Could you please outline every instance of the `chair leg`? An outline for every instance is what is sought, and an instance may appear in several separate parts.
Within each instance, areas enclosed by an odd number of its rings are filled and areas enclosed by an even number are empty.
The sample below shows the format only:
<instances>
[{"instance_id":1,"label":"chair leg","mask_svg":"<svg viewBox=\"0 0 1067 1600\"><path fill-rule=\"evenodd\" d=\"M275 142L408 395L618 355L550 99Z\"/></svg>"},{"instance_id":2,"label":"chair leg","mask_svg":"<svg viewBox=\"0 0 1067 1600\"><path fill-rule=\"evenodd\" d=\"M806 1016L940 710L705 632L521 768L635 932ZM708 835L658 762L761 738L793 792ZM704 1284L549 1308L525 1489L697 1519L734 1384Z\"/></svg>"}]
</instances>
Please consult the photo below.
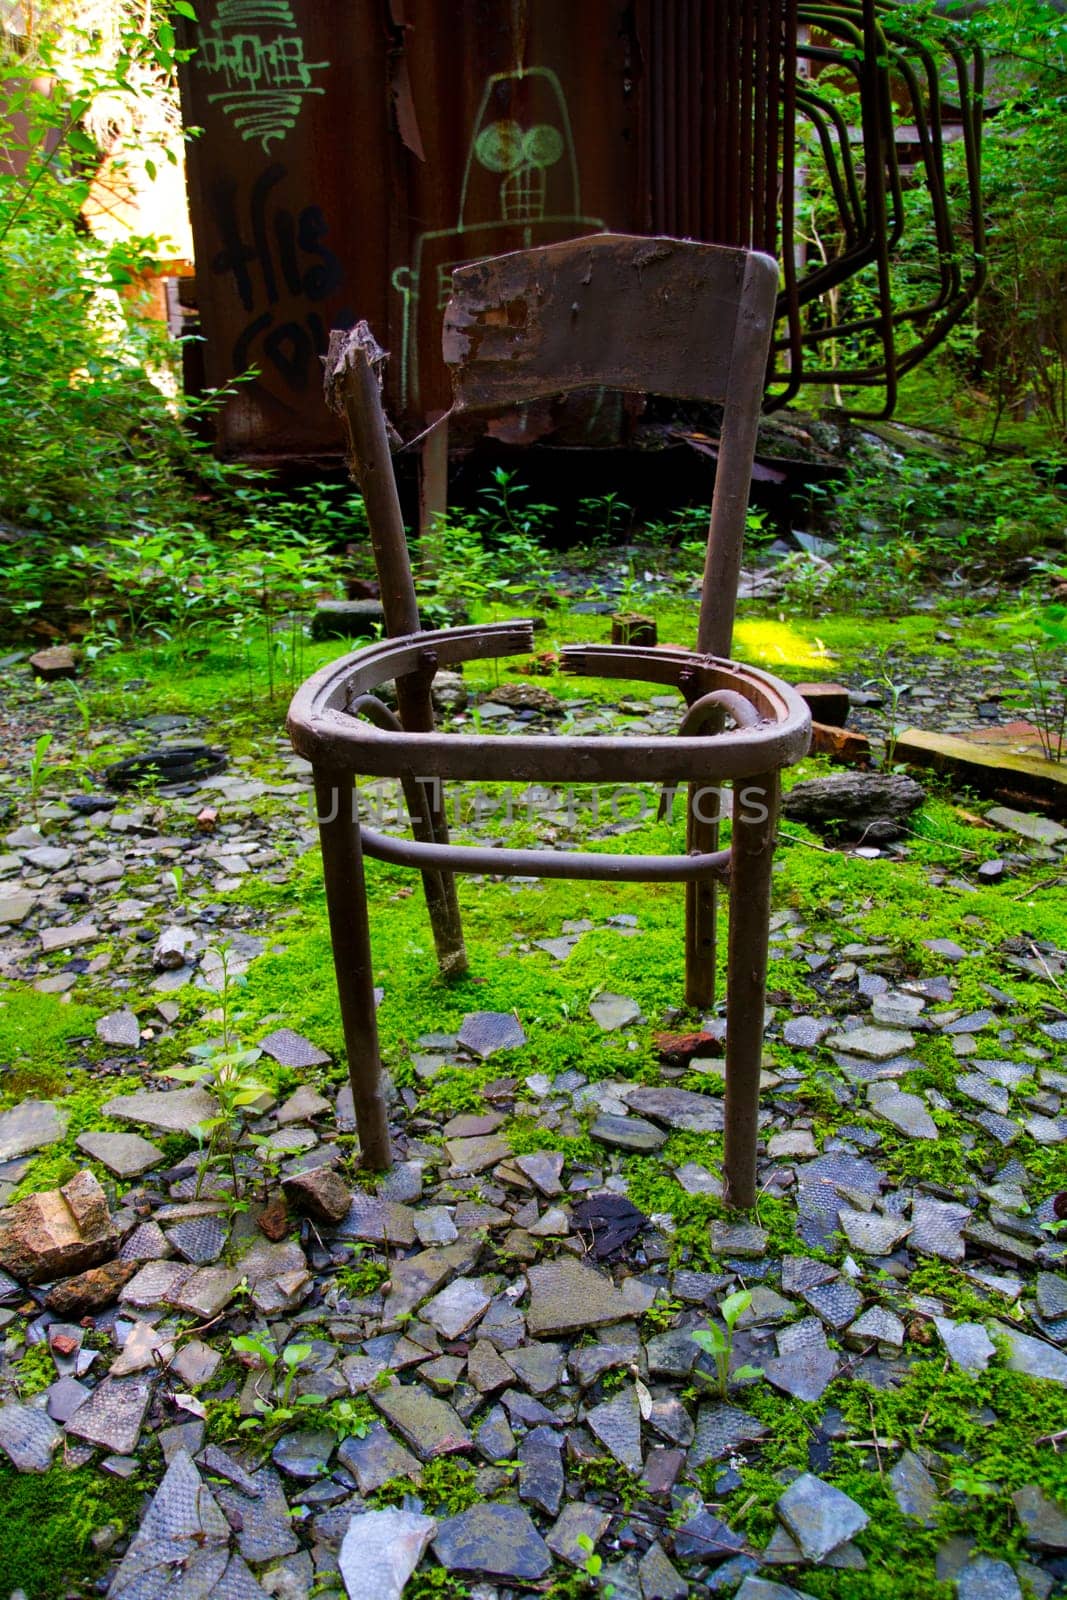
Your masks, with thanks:
<instances>
[{"instance_id":1,"label":"chair leg","mask_svg":"<svg viewBox=\"0 0 1067 1600\"><path fill-rule=\"evenodd\" d=\"M363 1167L376 1171L388 1169L392 1159L385 1103L382 1087L367 900L358 819L353 809L355 791L351 774L316 769L314 776L326 894L339 1000Z\"/></svg>"},{"instance_id":2,"label":"chair leg","mask_svg":"<svg viewBox=\"0 0 1067 1600\"><path fill-rule=\"evenodd\" d=\"M714 1003L717 947L717 886L711 879L685 884L685 1002L691 1008L705 1010ZM706 803L709 797L706 787L690 783L687 792L686 845L688 852L712 852L717 848L718 824L714 814Z\"/></svg>"},{"instance_id":3,"label":"chair leg","mask_svg":"<svg viewBox=\"0 0 1067 1600\"><path fill-rule=\"evenodd\" d=\"M730 870L730 907L728 952L725 1111L725 1199L731 1207L748 1210L755 1202L759 1096L768 951L770 899L779 789L777 772L746 780L735 787Z\"/></svg>"}]
</instances>

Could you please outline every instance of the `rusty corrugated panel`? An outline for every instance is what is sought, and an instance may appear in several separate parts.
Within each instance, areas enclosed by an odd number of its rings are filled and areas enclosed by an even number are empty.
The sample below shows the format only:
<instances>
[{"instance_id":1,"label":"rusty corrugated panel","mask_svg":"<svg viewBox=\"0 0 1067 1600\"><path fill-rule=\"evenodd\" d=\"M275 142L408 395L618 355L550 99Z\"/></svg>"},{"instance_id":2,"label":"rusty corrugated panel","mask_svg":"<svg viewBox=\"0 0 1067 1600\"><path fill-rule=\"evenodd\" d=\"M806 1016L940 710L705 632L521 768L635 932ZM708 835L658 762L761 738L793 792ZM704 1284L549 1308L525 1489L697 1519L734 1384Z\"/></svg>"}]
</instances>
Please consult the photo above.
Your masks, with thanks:
<instances>
[{"instance_id":1,"label":"rusty corrugated panel","mask_svg":"<svg viewBox=\"0 0 1067 1600\"><path fill-rule=\"evenodd\" d=\"M641 125L649 194L648 226L651 231L777 252L781 148L781 64L796 30L796 0L717 0L681 0L668 6L647 0L639 9L639 30L648 65Z\"/></svg>"}]
</instances>

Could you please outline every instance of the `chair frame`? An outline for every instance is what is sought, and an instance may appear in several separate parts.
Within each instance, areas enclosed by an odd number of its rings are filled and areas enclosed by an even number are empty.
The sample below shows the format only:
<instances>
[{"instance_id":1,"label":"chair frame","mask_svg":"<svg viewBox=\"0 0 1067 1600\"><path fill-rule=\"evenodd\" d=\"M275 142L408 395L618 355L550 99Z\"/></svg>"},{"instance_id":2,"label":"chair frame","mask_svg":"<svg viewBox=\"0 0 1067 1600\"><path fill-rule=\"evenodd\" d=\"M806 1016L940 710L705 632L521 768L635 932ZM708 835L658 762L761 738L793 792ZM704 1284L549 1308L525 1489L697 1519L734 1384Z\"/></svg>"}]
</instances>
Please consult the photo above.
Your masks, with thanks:
<instances>
[{"instance_id":1,"label":"chair frame","mask_svg":"<svg viewBox=\"0 0 1067 1600\"><path fill-rule=\"evenodd\" d=\"M726 1200L739 1209L754 1204L771 880L781 769L803 757L810 744L810 714L799 694L771 675L728 659L751 467L778 273L765 255L682 241L599 235L460 268L445 319L444 353L452 365L457 407L499 407L508 399L529 400L596 383L720 402L723 416L696 649L574 645L562 651L563 671L676 687L687 707L677 736L604 737L526 735L459 737L434 731L432 680L439 667L532 651L532 621L422 632L389 447L379 376L383 356L365 324L331 339L326 392L346 418L380 580L387 637L322 668L296 692L287 721L293 746L312 763L337 986L363 1164L374 1171L390 1166L391 1152L381 1076L364 855L420 870L441 971L454 976L467 968L454 872L686 884L686 1002L704 1008L714 1001L716 885L730 889L724 1128ZM454 846L448 841L442 781L513 782L517 775L530 782L651 783L688 787L686 855L661 856ZM386 835L359 823L355 775L399 778L412 825L410 841ZM735 786L730 849L718 850L718 823L701 802L723 780ZM642 335L619 356L617 326L637 313ZM374 691L395 679L398 715ZM691 369L676 348L684 330L687 351L708 354ZM562 307L572 325L564 348L556 337ZM574 332L584 305L590 309L588 337Z\"/></svg>"}]
</instances>

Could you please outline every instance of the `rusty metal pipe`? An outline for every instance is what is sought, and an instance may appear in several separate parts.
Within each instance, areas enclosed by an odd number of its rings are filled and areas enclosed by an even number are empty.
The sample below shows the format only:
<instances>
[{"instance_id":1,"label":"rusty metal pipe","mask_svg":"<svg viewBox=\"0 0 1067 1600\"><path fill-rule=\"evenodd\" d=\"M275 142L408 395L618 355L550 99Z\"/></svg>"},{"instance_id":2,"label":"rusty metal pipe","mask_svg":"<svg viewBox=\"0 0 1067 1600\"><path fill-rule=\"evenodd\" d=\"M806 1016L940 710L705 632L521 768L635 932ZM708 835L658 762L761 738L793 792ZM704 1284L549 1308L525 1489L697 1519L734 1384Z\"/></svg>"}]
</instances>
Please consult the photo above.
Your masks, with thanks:
<instances>
[{"instance_id":1,"label":"rusty metal pipe","mask_svg":"<svg viewBox=\"0 0 1067 1600\"><path fill-rule=\"evenodd\" d=\"M747 784L745 804L734 810L731 847L731 909L728 938L727 1017L725 1075L724 1170L726 1201L731 1206L746 1210L754 1204L759 1103L773 857L777 818L779 784L776 772Z\"/></svg>"},{"instance_id":2,"label":"rusty metal pipe","mask_svg":"<svg viewBox=\"0 0 1067 1600\"><path fill-rule=\"evenodd\" d=\"M681 856L619 855L582 852L424 844L381 833L363 826L360 830L363 850L368 857L407 867L437 867L474 875L523 876L592 881L645 882L688 882L708 877L727 883L730 870L730 851Z\"/></svg>"},{"instance_id":3,"label":"rusty metal pipe","mask_svg":"<svg viewBox=\"0 0 1067 1600\"><path fill-rule=\"evenodd\" d=\"M363 1165L371 1171L387 1170L392 1161L384 1094L382 1090L369 922L359 829L353 822L354 783L351 775L314 771L324 877L332 947L347 1059Z\"/></svg>"}]
</instances>

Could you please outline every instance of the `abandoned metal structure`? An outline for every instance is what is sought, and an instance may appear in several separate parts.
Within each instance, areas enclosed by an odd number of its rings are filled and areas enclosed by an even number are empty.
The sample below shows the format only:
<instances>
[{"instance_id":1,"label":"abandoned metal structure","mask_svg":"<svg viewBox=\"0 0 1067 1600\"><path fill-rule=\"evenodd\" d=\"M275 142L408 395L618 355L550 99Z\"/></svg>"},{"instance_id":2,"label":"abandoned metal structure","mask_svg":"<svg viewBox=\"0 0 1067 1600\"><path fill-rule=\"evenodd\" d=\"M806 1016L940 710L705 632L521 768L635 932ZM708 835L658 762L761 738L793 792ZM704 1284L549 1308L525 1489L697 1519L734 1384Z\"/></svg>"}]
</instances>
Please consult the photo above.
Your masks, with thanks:
<instances>
[{"instance_id":1,"label":"abandoned metal structure","mask_svg":"<svg viewBox=\"0 0 1067 1600\"><path fill-rule=\"evenodd\" d=\"M337 455L341 432L318 396L318 376L331 332L365 318L394 355L385 383L389 414L410 438L450 404L448 376L440 355L441 314L457 264L603 230L697 239L766 251L781 262L776 328L764 402L778 407L807 383L842 387L839 402L876 415L892 410L898 377L940 342L976 296L984 267L980 196L981 62L946 44L935 51L912 36L912 8L866 0L521 0L204 0L183 39L197 48L181 71L185 121L205 130L189 147L189 188L197 263L193 301L204 343L186 347L206 386L219 387L254 368L258 376L237 385L216 416L222 454L308 462ZM587 406L583 443L626 443L626 416L601 407L591 429Z\"/></svg>"},{"instance_id":2,"label":"abandoned metal structure","mask_svg":"<svg viewBox=\"0 0 1067 1600\"><path fill-rule=\"evenodd\" d=\"M363 855L420 869L441 969L454 974L466 967L454 872L686 883L686 1003L705 1008L714 998L717 884L727 886L730 906L726 1001L725 1178L729 1203L747 1208L754 1200L769 909L780 770L807 753L811 723L806 705L793 689L769 675L729 660L752 458L777 286L777 264L758 253L664 239L597 235L460 268L445 315L444 355L453 375L455 409L462 413L549 398L597 384L614 391L659 393L722 406L721 440L695 649L600 646L565 647L562 666L568 672L676 687L686 706L676 737L460 736L435 731L430 688L438 666L531 651L533 623L520 621L422 633L388 441L379 370L383 356L365 323L331 341L326 388L346 420L372 535L388 637L322 668L295 695L287 722L295 749L313 764L333 952L363 1161L373 1169L390 1164L390 1146L380 1075L370 930ZM442 781L687 784L687 854L668 856L457 846L448 843ZM355 775L389 776L401 780L415 838L408 842L363 826L356 807ZM718 850L717 784L733 783L731 847ZM381 684L396 679L398 717L376 696Z\"/></svg>"}]
</instances>

